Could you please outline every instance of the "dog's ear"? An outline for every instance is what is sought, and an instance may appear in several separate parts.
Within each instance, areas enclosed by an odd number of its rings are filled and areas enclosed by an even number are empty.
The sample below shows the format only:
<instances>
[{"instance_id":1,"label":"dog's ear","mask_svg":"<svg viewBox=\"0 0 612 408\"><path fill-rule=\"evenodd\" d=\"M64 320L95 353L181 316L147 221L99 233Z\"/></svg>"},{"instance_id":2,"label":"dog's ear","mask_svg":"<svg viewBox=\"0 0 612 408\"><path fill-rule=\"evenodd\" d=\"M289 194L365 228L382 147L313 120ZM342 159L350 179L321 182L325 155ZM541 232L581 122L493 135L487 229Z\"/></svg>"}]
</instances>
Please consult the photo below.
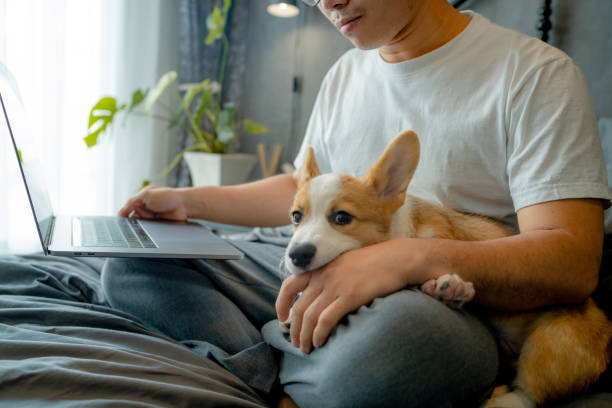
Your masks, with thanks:
<instances>
[{"instance_id":1,"label":"dog's ear","mask_svg":"<svg viewBox=\"0 0 612 408\"><path fill-rule=\"evenodd\" d=\"M380 158L367 172L365 178L366 182L373 186L381 199L386 200L398 198L402 199L418 165L420 150L419 140L417 134L413 131L406 131L397 136L387 147Z\"/></svg>"},{"instance_id":2,"label":"dog's ear","mask_svg":"<svg viewBox=\"0 0 612 408\"><path fill-rule=\"evenodd\" d=\"M312 178L320 175L320 171L317 163L315 158L313 149L310 145L307 150L303 166L300 175L298 182L298 187L300 187Z\"/></svg>"}]
</instances>

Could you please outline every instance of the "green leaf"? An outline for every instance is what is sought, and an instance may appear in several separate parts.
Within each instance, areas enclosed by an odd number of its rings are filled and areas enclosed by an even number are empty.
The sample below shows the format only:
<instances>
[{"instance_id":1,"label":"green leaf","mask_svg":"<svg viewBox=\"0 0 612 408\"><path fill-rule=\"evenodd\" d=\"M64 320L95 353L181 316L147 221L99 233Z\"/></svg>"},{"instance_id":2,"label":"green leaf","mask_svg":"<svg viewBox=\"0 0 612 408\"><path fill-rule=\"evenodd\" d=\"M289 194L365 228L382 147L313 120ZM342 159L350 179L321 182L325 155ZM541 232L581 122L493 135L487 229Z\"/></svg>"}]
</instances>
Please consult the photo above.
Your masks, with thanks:
<instances>
[{"instance_id":1,"label":"green leaf","mask_svg":"<svg viewBox=\"0 0 612 408\"><path fill-rule=\"evenodd\" d=\"M18 158L19 158L19 162L23 163L23 159L21 150L17 150Z\"/></svg>"},{"instance_id":2,"label":"green leaf","mask_svg":"<svg viewBox=\"0 0 612 408\"><path fill-rule=\"evenodd\" d=\"M236 113L236 105L234 102L228 101L223 104L222 110L229 111Z\"/></svg>"},{"instance_id":3,"label":"green leaf","mask_svg":"<svg viewBox=\"0 0 612 408\"><path fill-rule=\"evenodd\" d=\"M207 36L205 40L205 45L210 45L216 40L222 37L223 32L225 28L225 24L226 16L221 11L218 6L215 6L212 13L207 16L206 23L207 28L209 31Z\"/></svg>"},{"instance_id":4,"label":"green leaf","mask_svg":"<svg viewBox=\"0 0 612 408\"><path fill-rule=\"evenodd\" d=\"M99 135L100 131L99 131L92 133L82 139L85 141L85 142L88 148L90 148L96 145L97 143L97 139Z\"/></svg>"},{"instance_id":5,"label":"green leaf","mask_svg":"<svg viewBox=\"0 0 612 408\"><path fill-rule=\"evenodd\" d=\"M150 181L148 180L143 180L143 181L139 189L139 191L148 186L149 184L150 186Z\"/></svg>"},{"instance_id":6,"label":"green leaf","mask_svg":"<svg viewBox=\"0 0 612 408\"><path fill-rule=\"evenodd\" d=\"M218 132L218 141L225 144L231 141L235 138L235 131L231 128L220 128Z\"/></svg>"},{"instance_id":7,"label":"green leaf","mask_svg":"<svg viewBox=\"0 0 612 408\"><path fill-rule=\"evenodd\" d=\"M232 0L224 0L224 14L227 14L230 8L231 8Z\"/></svg>"},{"instance_id":8,"label":"green leaf","mask_svg":"<svg viewBox=\"0 0 612 408\"><path fill-rule=\"evenodd\" d=\"M210 30L205 40L205 44L207 45L211 45L218 37L219 39L219 35L218 31L214 30L213 30L211 32Z\"/></svg>"},{"instance_id":9,"label":"green leaf","mask_svg":"<svg viewBox=\"0 0 612 408\"><path fill-rule=\"evenodd\" d=\"M170 85L176 80L178 75L175 71L169 71L163 75L155 86L148 94L146 98L145 105L145 112L149 115L153 105L158 101L161 96Z\"/></svg>"},{"instance_id":10,"label":"green leaf","mask_svg":"<svg viewBox=\"0 0 612 408\"><path fill-rule=\"evenodd\" d=\"M183 104L186 108L190 108L193 100L196 94L202 91L202 88L198 86L198 87L193 86L195 87L190 87L183 97Z\"/></svg>"},{"instance_id":11,"label":"green leaf","mask_svg":"<svg viewBox=\"0 0 612 408\"><path fill-rule=\"evenodd\" d=\"M228 102L223 107L219 114L217 126L217 137L220 143L227 143L235 138L235 126L237 119L237 114L236 107L234 103Z\"/></svg>"},{"instance_id":12,"label":"green leaf","mask_svg":"<svg viewBox=\"0 0 612 408\"><path fill-rule=\"evenodd\" d=\"M225 153L227 152L224 144L222 143L218 140L214 140L212 144L211 149L213 153Z\"/></svg>"},{"instance_id":13,"label":"green leaf","mask_svg":"<svg viewBox=\"0 0 612 408\"><path fill-rule=\"evenodd\" d=\"M183 116L183 106L179 104L176 109L169 121L168 124L167 129L170 129L178 125L180 121Z\"/></svg>"},{"instance_id":14,"label":"green leaf","mask_svg":"<svg viewBox=\"0 0 612 408\"><path fill-rule=\"evenodd\" d=\"M90 112L88 129L88 133L84 140L88 147L92 147L97 144L98 136L107 129L108 125L112 123L114 116L117 111L117 102L115 98L111 97L103 97L93 107Z\"/></svg>"},{"instance_id":15,"label":"green leaf","mask_svg":"<svg viewBox=\"0 0 612 408\"><path fill-rule=\"evenodd\" d=\"M196 123L200 123L204 114L207 110L210 104L213 99L213 90L210 88L208 88L203 91L198 103L196 113L194 119Z\"/></svg>"},{"instance_id":16,"label":"green leaf","mask_svg":"<svg viewBox=\"0 0 612 408\"><path fill-rule=\"evenodd\" d=\"M90 111L89 122L88 127L90 127L95 123L102 117L108 116L109 114L114 113L117 109L117 102L115 98L111 97L103 97L98 101Z\"/></svg>"},{"instance_id":17,"label":"green leaf","mask_svg":"<svg viewBox=\"0 0 612 408\"><path fill-rule=\"evenodd\" d=\"M138 89L132 93L132 100L130 105L129 108L128 113L132 112L135 107L141 103L145 99L147 94L149 93L148 89L143 92L142 90Z\"/></svg>"},{"instance_id":18,"label":"green leaf","mask_svg":"<svg viewBox=\"0 0 612 408\"><path fill-rule=\"evenodd\" d=\"M266 126L256 122L249 119L244 119L242 123L242 128L246 131L252 134L258 134L265 133L271 131Z\"/></svg>"},{"instance_id":19,"label":"green leaf","mask_svg":"<svg viewBox=\"0 0 612 408\"><path fill-rule=\"evenodd\" d=\"M193 100L195 96L200 92L204 91L208 86L211 80L210 79L206 79L200 83L196 85L190 86L189 87L183 98L183 103L185 107L190 107Z\"/></svg>"}]
</instances>

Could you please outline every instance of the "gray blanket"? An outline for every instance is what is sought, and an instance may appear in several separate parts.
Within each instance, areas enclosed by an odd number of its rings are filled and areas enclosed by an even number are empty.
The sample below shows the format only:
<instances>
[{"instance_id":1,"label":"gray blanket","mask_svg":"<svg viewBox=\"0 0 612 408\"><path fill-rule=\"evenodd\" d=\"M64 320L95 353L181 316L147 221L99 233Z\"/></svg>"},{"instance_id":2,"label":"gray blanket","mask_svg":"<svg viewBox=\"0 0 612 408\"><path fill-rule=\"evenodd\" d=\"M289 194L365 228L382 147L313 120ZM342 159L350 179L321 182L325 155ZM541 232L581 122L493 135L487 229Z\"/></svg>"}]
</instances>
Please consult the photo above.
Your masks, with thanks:
<instances>
[{"instance_id":1,"label":"gray blanket","mask_svg":"<svg viewBox=\"0 0 612 408\"><path fill-rule=\"evenodd\" d=\"M130 316L112 309L106 304L99 280L99 272L105 260L93 258L63 258L34 255L30 256L0 258L0 407L96 407L101 406L144 407L263 407L267 404L251 389L239 379L215 363L184 345L168 338ZM589 394L558 406L565 408L612 408L612 374L608 371ZM239 238L285 245L289 235L289 230L256 229ZM610 298L608 291L602 298Z\"/></svg>"},{"instance_id":2,"label":"gray blanket","mask_svg":"<svg viewBox=\"0 0 612 408\"><path fill-rule=\"evenodd\" d=\"M142 324L132 317L109 308L100 287L99 274L103 259L76 259L38 256L0 258L0 406L13 407L93 407L97 406L172 407L259 407L266 406L263 400L239 379L213 362Z\"/></svg>"}]
</instances>

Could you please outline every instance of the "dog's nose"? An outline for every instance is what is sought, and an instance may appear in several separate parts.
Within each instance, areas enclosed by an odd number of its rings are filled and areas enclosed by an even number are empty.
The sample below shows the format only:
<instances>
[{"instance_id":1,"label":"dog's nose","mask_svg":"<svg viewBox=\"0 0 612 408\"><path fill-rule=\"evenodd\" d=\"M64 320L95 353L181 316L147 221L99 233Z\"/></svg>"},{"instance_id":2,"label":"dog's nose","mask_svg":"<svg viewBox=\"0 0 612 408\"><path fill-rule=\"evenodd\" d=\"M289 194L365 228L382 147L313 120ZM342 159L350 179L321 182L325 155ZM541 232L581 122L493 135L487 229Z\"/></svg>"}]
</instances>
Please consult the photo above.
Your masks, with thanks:
<instances>
[{"instance_id":1,"label":"dog's nose","mask_svg":"<svg viewBox=\"0 0 612 408\"><path fill-rule=\"evenodd\" d=\"M289 252L289 256L293 264L298 267L304 267L310 264L315 255L316 251L316 247L308 242L303 244L297 244L293 246Z\"/></svg>"}]
</instances>

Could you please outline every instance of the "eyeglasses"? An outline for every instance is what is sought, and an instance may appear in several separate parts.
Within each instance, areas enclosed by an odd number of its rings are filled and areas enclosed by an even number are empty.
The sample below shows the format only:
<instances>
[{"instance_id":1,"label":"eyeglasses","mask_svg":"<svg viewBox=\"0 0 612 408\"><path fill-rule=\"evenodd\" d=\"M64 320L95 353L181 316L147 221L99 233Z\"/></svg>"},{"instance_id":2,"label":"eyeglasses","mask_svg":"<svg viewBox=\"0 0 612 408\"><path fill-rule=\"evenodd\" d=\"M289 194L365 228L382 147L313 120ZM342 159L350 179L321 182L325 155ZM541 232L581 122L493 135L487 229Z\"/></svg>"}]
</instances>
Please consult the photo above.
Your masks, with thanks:
<instances>
[{"instance_id":1,"label":"eyeglasses","mask_svg":"<svg viewBox=\"0 0 612 408\"><path fill-rule=\"evenodd\" d=\"M320 1L321 0L302 0L302 2L311 7L313 7L317 6Z\"/></svg>"}]
</instances>

